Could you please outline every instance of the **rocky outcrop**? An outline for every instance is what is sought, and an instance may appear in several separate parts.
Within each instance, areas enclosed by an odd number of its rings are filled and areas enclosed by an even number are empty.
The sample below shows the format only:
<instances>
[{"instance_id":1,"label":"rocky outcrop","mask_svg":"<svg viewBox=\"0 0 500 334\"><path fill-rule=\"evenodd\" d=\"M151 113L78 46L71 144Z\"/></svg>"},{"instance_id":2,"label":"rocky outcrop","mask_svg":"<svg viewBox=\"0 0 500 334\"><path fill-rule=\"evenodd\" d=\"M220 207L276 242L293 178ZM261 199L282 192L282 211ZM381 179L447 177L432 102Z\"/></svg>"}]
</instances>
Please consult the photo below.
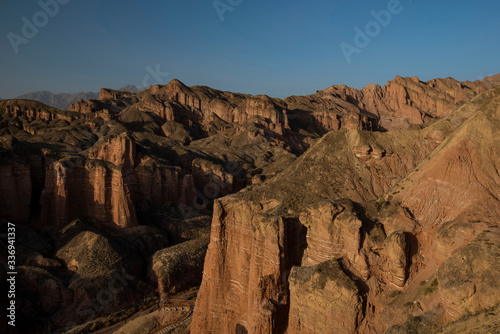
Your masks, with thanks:
<instances>
[{"instance_id":1,"label":"rocky outcrop","mask_svg":"<svg viewBox=\"0 0 500 334\"><path fill-rule=\"evenodd\" d=\"M124 98L134 98L135 94L132 92L120 90L115 90L104 88L103 87L100 91L99 100L107 100L105 99L118 100Z\"/></svg>"},{"instance_id":2,"label":"rocky outcrop","mask_svg":"<svg viewBox=\"0 0 500 334\"><path fill-rule=\"evenodd\" d=\"M360 91L346 86L333 86L305 98L311 100L325 108L331 108L331 101L337 98L350 103L369 114L378 116L378 127L388 129L407 129L414 125L423 124L434 119L448 116L456 109L457 105L492 87L486 82L479 81L463 83L451 78L441 79L434 79L427 82L420 81L417 77L405 78L398 76L393 80L388 82L383 88L378 85L368 85Z\"/></svg>"},{"instance_id":3,"label":"rocky outcrop","mask_svg":"<svg viewBox=\"0 0 500 334\"><path fill-rule=\"evenodd\" d=\"M330 132L272 181L235 195L227 196L216 202L203 279L193 318L192 333L223 332L274 333L287 332L312 332L380 333L410 317L420 317L436 328L470 311L475 312L498 304L498 287L493 280L496 262L492 257L497 252L500 182L498 178L497 130L498 126L498 89L482 94L451 115L423 130L370 133L360 131ZM426 98L432 99L433 93L415 78L412 84L398 81L394 84L412 87L405 98L393 103L434 107L432 117L440 118L450 112L446 103L427 105ZM453 97L453 101L469 98L475 91L464 88L466 93L458 94L452 80L434 84L450 88L443 100ZM334 274L322 274L320 268L336 263ZM412 94L422 88L420 102ZM361 204L356 205L344 199L344 196ZM351 288L340 287L344 279Z\"/></svg>"},{"instance_id":4,"label":"rocky outcrop","mask_svg":"<svg viewBox=\"0 0 500 334\"><path fill-rule=\"evenodd\" d=\"M287 258L283 250L293 246L287 244L287 235L293 234L284 218L262 215L258 215L263 206L239 201L232 201L226 197L214 204L214 215L210 242L204 268L204 277L197 301L191 329L191 333L220 332L233 332L238 329L254 333L267 333L278 332L286 327L287 318L284 312L288 299L286 288L288 271L294 259L298 264L299 259Z\"/></svg>"},{"instance_id":5,"label":"rocky outcrop","mask_svg":"<svg viewBox=\"0 0 500 334\"><path fill-rule=\"evenodd\" d=\"M48 122L55 120L62 120L70 122L80 118L86 118L77 113L69 111L65 111L46 106L44 103L28 100L5 100L0 102L0 115L4 115L17 118L23 117L30 121L39 120Z\"/></svg>"},{"instance_id":6,"label":"rocky outcrop","mask_svg":"<svg viewBox=\"0 0 500 334\"><path fill-rule=\"evenodd\" d=\"M363 145L355 147L353 151L357 158L361 159L362 161L366 161L372 159L380 160L384 157L386 153L385 150L377 146L373 147L370 145Z\"/></svg>"},{"instance_id":7,"label":"rocky outcrop","mask_svg":"<svg viewBox=\"0 0 500 334\"><path fill-rule=\"evenodd\" d=\"M166 205L170 205L178 202L184 189L184 193L188 192L193 185L185 185L183 189L182 177L178 169L169 168L152 165L144 165L137 168L136 173L138 178L137 191L146 200L157 203L162 203ZM186 198L186 202L190 202L191 198Z\"/></svg>"},{"instance_id":8,"label":"rocky outcrop","mask_svg":"<svg viewBox=\"0 0 500 334\"><path fill-rule=\"evenodd\" d=\"M211 198L215 198L227 195L237 191L235 185L234 175L226 171L222 166L211 163L205 160L194 160L192 170L193 177L199 189L203 189L206 195Z\"/></svg>"},{"instance_id":9,"label":"rocky outcrop","mask_svg":"<svg viewBox=\"0 0 500 334\"><path fill-rule=\"evenodd\" d=\"M79 100L69 106L69 110L74 112L103 118L105 120L109 120L113 119L113 116L109 109L109 106L106 104L104 104L98 100L93 100L91 99L86 101L83 100Z\"/></svg>"},{"instance_id":10,"label":"rocky outcrop","mask_svg":"<svg viewBox=\"0 0 500 334\"><path fill-rule=\"evenodd\" d=\"M118 136L113 136L95 144L89 152L87 156L91 159L95 159L107 161L126 170L133 169L135 165L136 153L136 148L135 141L127 133L123 133Z\"/></svg>"},{"instance_id":11,"label":"rocky outcrop","mask_svg":"<svg viewBox=\"0 0 500 334\"><path fill-rule=\"evenodd\" d=\"M63 328L70 328L76 324L92 320L101 315L118 310L124 305L138 298L147 288L138 277L141 273L143 262L134 247L126 243L116 236L111 236L97 230L83 220L75 220L59 230L56 239L56 247L55 256L62 261L71 275L66 275L68 282L67 287L72 293L72 298L64 309L60 309L53 317L54 324Z\"/></svg>"},{"instance_id":12,"label":"rocky outcrop","mask_svg":"<svg viewBox=\"0 0 500 334\"><path fill-rule=\"evenodd\" d=\"M370 85L361 90L336 85L312 95L281 99L224 92L201 86L187 87L177 80L135 94L103 89L99 100L77 102L68 113L29 101L0 101L0 215L16 223L27 221L41 233L26 232L26 241L20 238L19 259L26 285L44 279L43 288L55 296L44 296L40 324L49 319L54 328L66 328L71 322L82 323L118 309L156 289L165 298L202 280L191 329L193 333L264 333L335 332L376 334L402 324L408 319L420 319L424 325L441 326L471 310L476 311L497 304L498 287L489 273L495 273L498 232L500 187L498 153L498 89L480 93L496 83L492 80L470 83L441 78L424 83L417 78L396 78L386 86ZM85 216L89 224L67 223ZM27 292L38 296L44 292L32 286ZM23 310L34 311L23 295ZM40 236L52 241L43 245ZM208 221L213 206L212 227ZM204 271L200 270L206 249Z\"/></svg>"},{"instance_id":13,"label":"rocky outcrop","mask_svg":"<svg viewBox=\"0 0 500 334\"><path fill-rule=\"evenodd\" d=\"M47 170L45 178L45 183L40 201L42 209L41 220L47 225L61 226L74 219L84 216L93 217L105 223L111 223L119 226L126 227L137 225L137 221L134 204L131 197L131 190L124 182L122 171L113 166L107 165L95 160L86 161L68 160L53 163Z\"/></svg>"},{"instance_id":14,"label":"rocky outcrop","mask_svg":"<svg viewBox=\"0 0 500 334\"><path fill-rule=\"evenodd\" d=\"M199 284L209 239L202 239L187 241L183 243L157 251L151 258L149 268L149 276L151 281L157 288L160 298L164 299L197 284Z\"/></svg>"},{"instance_id":15,"label":"rocky outcrop","mask_svg":"<svg viewBox=\"0 0 500 334\"><path fill-rule=\"evenodd\" d=\"M349 201L340 201L336 202L328 201L316 203L309 207L301 214L300 219L301 223L307 228L307 247L304 253L302 265L309 266L317 264L344 256L353 264L361 262L358 258L361 247L361 232L362 222L358 219L353 211L353 204Z\"/></svg>"},{"instance_id":16,"label":"rocky outcrop","mask_svg":"<svg viewBox=\"0 0 500 334\"><path fill-rule=\"evenodd\" d=\"M175 120L174 106L167 101L163 101L155 95L145 95L136 105L137 109L143 111L152 113L158 116L166 122ZM178 121L184 121L181 119L177 118Z\"/></svg>"},{"instance_id":17,"label":"rocky outcrop","mask_svg":"<svg viewBox=\"0 0 500 334\"><path fill-rule=\"evenodd\" d=\"M185 129L180 123L173 121L167 121L161 128L166 137L169 138L182 142L184 144L189 144L193 139L188 130Z\"/></svg>"},{"instance_id":18,"label":"rocky outcrop","mask_svg":"<svg viewBox=\"0 0 500 334\"><path fill-rule=\"evenodd\" d=\"M400 288L405 285L407 270L408 263L407 256L407 252L406 237L404 232L397 231L388 236L385 241L385 248L389 258L389 272L392 277L391 283Z\"/></svg>"},{"instance_id":19,"label":"rocky outcrop","mask_svg":"<svg viewBox=\"0 0 500 334\"><path fill-rule=\"evenodd\" d=\"M336 260L331 260L309 267L293 267L289 278L290 284L290 309L288 325L286 333L344 333L348 334L356 332L362 315L362 303L358 294L358 289L352 280L345 274Z\"/></svg>"},{"instance_id":20,"label":"rocky outcrop","mask_svg":"<svg viewBox=\"0 0 500 334\"><path fill-rule=\"evenodd\" d=\"M440 267L438 271L439 293L440 299L447 314L455 320L467 313L475 313L496 306L500 301L500 295L497 293L500 288L500 284L496 278L500 267L500 259L498 255L500 250L500 237L499 230L495 228L495 231L488 232L484 232L477 237L472 243L459 250L445 261Z\"/></svg>"}]
</instances>

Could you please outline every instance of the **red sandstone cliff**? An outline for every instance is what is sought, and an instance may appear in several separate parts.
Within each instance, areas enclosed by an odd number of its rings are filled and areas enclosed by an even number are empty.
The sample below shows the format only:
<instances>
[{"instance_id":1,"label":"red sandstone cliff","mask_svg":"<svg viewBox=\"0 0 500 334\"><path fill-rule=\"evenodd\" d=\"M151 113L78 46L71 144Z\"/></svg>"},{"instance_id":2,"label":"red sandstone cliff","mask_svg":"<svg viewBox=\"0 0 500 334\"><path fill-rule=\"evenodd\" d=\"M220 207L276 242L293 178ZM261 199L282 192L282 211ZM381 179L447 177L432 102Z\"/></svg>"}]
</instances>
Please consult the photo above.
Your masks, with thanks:
<instances>
[{"instance_id":1,"label":"red sandstone cliff","mask_svg":"<svg viewBox=\"0 0 500 334\"><path fill-rule=\"evenodd\" d=\"M453 113L436 107L435 112L448 117L424 130L407 132L394 131L378 134L366 134L362 132L332 133L324 137L279 176L263 186L218 200L214 211L211 240L206 258L203 282L198 297L191 329L192 333L219 332L277 333L378 333L405 322L408 317L419 320L423 326L439 326L464 314L495 306L500 302L500 291L492 278L498 271L498 259L494 255L499 246L500 192L498 141L498 103L500 91L496 89L482 94ZM361 205L340 199L344 197L366 204Z\"/></svg>"},{"instance_id":2,"label":"red sandstone cliff","mask_svg":"<svg viewBox=\"0 0 500 334\"><path fill-rule=\"evenodd\" d=\"M193 333L219 332L278 333L378 333L392 326L403 326L408 317L437 320L425 324L439 326L470 311L474 312L498 304L498 287L493 279L498 271L499 226L498 89L482 93L497 84L495 78L474 82L440 79L422 82L416 78L396 78L384 87L370 85L361 90L336 85L312 95L282 99L225 92L201 86L187 87L178 80L137 93L101 89L100 100L78 101L66 112L33 101L9 100L0 102L0 217L56 232L57 249L46 250L37 236L34 250L23 251L23 283L47 278L55 296L42 298L44 312L52 313L63 304L69 310L55 320L58 324L68 319L81 302L96 294L91 285L100 291L116 270L125 267L138 276L143 264L136 254L148 254L148 280L163 297L186 288L200 277L207 232L193 225L191 211L208 214L215 199L210 242L191 329ZM72 220L85 217L117 235L106 235ZM177 243L197 236L198 240L165 249L168 234L147 223L163 227ZM68 286L57 272L61 267L74 273ZM172 212L183 215L183 220L161 221ZM126 300L131 287L113 300ZM43 289L31 288L30 293L43 294Z\"/></svg>"},{"instance_id":3,"label":"red sandstone cliff","mask_svg":"<svg viewBox=\"0 0 500 334\"><path fill-rule=\"evenodd\" d=\"M45 178L45 185L40 199L42 210L41 219L48 225L60 226L81 216L91 216L103 222L115 224L124 227L137 226L134 203L132 202L130 190L124 183L122 172L115 167L91 161L86 162L66 161L60 161L52 164L48 169Z\"/></svg>"}]
</instances>

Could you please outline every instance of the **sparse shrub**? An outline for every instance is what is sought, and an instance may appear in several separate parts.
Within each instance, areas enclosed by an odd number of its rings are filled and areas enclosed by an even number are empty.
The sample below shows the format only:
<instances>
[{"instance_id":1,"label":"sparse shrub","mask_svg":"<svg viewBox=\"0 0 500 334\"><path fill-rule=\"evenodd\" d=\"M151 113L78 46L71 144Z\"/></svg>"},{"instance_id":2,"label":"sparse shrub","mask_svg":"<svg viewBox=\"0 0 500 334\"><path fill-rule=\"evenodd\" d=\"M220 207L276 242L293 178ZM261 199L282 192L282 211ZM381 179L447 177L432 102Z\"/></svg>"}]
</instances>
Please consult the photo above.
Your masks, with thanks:
<instances>
[{"instance_id":1,"label":"sparse shrub","mask_svg":"<svg viewBox=\"0 0 500 334\"><path fill-rule=\"evenodd\" d=\"M395 291L391 291L389 294L389 297L392 298L394 298L401 294L401 292L396 290L393 290Z\"/></svg>"},{"instance_id":2,"label":"sparse shrub","mask_svg":"<svg viewBox=\"0 0 500 334\"><path fill-rule=\"evenodd\" d=\"M404 304L402 305L406 308L410 308L413 307L414 303L415 302L407 302Z\"/></svg>"},{"instance_id":3,"label":"sparse shrub","mask_svg":"<svg viewBox=\"0 0 500 334\"><path fill-rule=\"evenodd\" d=\"M426 297L427 296L431 294L436 290L438 285L438 281L437 278L435 278L428 287L427 287L423 289L423 293Z\"/></svg>"}]
</instances>

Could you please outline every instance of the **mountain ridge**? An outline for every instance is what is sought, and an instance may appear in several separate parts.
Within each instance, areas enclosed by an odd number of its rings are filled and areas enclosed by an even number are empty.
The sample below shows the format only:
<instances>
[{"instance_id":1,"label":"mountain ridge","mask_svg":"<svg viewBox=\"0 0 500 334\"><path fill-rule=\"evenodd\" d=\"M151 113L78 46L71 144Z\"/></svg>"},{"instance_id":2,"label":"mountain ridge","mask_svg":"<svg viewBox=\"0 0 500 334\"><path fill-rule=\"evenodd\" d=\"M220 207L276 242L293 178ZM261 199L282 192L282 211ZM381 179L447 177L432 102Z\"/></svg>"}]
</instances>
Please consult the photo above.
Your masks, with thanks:
<instances>
[{"instance_id":1,"label":"mountain ridge","mask_svg":"<svg viewBox=\"0 0 500 334\"><path fill-rule=\"evenodd\" d=\"M24 99L35 100L43 103L50 106L63 110L67 110L70 105L81 99L87 100L90 99L99 99L99 93L89 92L65 93L53 93L49 91L36 91L23 94L16 97L13 99ZM139 92L139 90L136 86L132 85L128 85L118 89L124 91Z\"/></svg>"},{"instance_id":2,"label":"mountain ridge","mask_svg":"<svg viewBox=\"0 0 500 334\"><path fill-rule=\"evenodd\" d=\"M452 320L495 306L500 300L500 288L494 279L498 275L500 247L500 191L498 141L500 88L495 78L468 84L449 78L422 82L417 78L396 77L383 87L371 84L361 90L335 85L314 94L283 99L222 91L204 86L187 86L175 79L164 85L155 85L138 93L102 88L97 99L78 100L63 110L32 100L0 100L0 224L15 223L18 229L20 298L25 307L19 309L21 332L57 332L76 325L75 332L106 327L162 329L167 320L156 313L127 318L144 305L136 302L146 296L155 303L165 303L192 286L201 285L197 297L188 302L194 309L190 332L315 333L404 333L409 328L441 328ZM99 300L101 291L111 291L100 308L87 304L88 300ZM93 316L78 311L83 305L94 312ZM39 304L29 304L25 296L39 300Z\"/></svg>"}]
</instances>

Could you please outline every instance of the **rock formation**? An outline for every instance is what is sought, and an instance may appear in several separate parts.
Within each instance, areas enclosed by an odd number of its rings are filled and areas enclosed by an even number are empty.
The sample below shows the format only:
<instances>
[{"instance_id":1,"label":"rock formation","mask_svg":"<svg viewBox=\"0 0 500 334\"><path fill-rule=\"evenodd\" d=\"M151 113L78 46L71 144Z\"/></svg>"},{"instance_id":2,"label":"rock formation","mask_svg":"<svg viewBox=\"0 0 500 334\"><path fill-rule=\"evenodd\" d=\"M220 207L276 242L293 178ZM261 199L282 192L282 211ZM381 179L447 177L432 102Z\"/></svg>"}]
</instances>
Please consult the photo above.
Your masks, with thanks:
<instances>
[{"instance_id":1,"label":"rock formation","mask_svg":"<svg viewBox=\"0 0 500 334\"><path fill-rule=\"evenodd\" d=\"M426 316L429 325L437 326L470 312L475 312L498 305L500 293L490 274L498 261L491 257L498 245L497 237L500 190L497 125L500 118L497 106L500 92L498 88L482 94L454 112L436 108L433 112L449 116L425 129L406 132L367 133L356 131L327 134L294 163L269 182L257 188L224 198L218 202L214 212L211 241L205 264L204 277L197 302L191 329L193 333L243 330L252 333L309 332L379 333L394 324L403 323L406 316ZM341 293L330 271L323 273L318 267L330 265L333 261L340 265L342 276L352 287ZM449 228L441 230L436 243L435 230L452 220L469 222L474 225L459 236ZM337 319L335 313L324 313L336 307L345 313ZM355 205L340 199L347 197L359 203ZM347 299L337 306L338 299L338 294ZM288 318L288 327L283 327L283 317ZM393 174L393 180L382 179ZM491 291L488 297L483 295L484 291Z\"/></svg>"},{"instance_id":2,"label":"rock formation","mask_svg":"<svg viewBox=\"0 0 500 334\"><path fill-rule=\"evenodd\" d=\"M362 315L361 311L362 307L357 288L353 281L345 274L336 260L329 260L313 266L297 267L293 268L289 278L290 284L290 312L287 333L352 333L356 331Z\"/></svg>"},{"instance_id":3,"label":"rock formation","mask_svg":"<svg viewBox=\"0 0 500 334\"><path fill-rule=\"evenodd\" d=\"M484 318L484 309L495 309L500 301L500 289L497 283L500 209L499 112L500 90L497 76L474 82L459 82L450 78L423 82L416 78L396 78L383 87L371 84L361 90L335 85L314 94L283 99L226 92L202 86L188 87L176 80L135 93L102 88L99 100L76 101L67 112L28 100L0 100L0 221L16 223L19 229L19 279L22 284L21 304L24 332L62 331L128 307L150 293L166 299L201 282L190 330L195 333L396 333L417 327L438 329L472 312ZM36 296L36 305L27 296Z\"/></svg>"},{"instance_id":4,"label":"rock formation","mask_svg":"<svg viewBox=\"0 0 500 334\"><path fill-rule=\"evenodd\" d=\"M187 241L177 245L159 250L151 256L150 272L149 277L158 288L158 292L161 298L164 299L188 288L194 283L199 285L199 279L202 273L204 260L208 243L208 237L203 239L193 240Z\"/></svg>"}]
</instances>

